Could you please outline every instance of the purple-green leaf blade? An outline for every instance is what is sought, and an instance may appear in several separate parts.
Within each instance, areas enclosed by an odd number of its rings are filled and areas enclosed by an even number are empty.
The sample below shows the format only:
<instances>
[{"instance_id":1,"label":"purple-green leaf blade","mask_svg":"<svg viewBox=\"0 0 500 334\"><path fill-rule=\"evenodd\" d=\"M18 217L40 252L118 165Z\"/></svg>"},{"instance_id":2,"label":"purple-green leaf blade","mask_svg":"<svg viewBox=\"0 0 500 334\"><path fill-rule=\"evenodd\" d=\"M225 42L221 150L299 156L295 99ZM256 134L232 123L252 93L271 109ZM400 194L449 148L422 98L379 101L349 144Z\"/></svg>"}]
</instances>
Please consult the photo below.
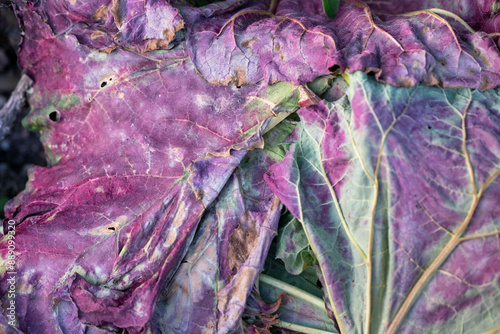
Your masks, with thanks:
<instances>
[{"instance_id":1,"label":"purple-green leaf blade","mask_svg":"<svg viewBox=\"0 0 500 334\"><path fill-rule=\"evenodd\" d=\"M500 113L500 94L498 89L481 92L467 89L449 90L420 86L412 88L395 88L378 83L367 75L357 72L350 77L351 85L345 98L334 104L324 104L300 110L301 122L299 139L281 163L273 166L267 179L276 193L288 208L302 223L321 269L328 297L343 333L425 333L431 331L454 331L468 333L488 330L498 325L500 261L500 233L499 210L495 199L500 197Z\"/></svg>"}]
</instances>

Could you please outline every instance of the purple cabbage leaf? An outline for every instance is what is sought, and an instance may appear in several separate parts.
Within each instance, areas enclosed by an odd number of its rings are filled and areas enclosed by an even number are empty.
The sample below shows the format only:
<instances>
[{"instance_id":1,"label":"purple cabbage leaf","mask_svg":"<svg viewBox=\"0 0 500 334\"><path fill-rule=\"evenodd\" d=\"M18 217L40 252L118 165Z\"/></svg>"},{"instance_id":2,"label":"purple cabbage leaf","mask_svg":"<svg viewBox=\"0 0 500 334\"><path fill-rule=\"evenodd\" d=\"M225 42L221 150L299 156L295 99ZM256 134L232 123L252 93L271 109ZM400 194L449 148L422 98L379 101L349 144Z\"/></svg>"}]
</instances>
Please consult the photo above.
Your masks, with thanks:
<instances>
[{"instance_id":1,"label":"purple cabbage leaf","mask_svg":"<svg viewBox=\"0 0 500 334\"><path fill-rule=\"evenodd\" d=\"M445 15L447 19L452 18L465 21L471 28L488 33L494 33L499 31L500 25L500 16L497 15L500 10L499 2L495 0L465 0L457 1L435 0L423 0L417 1L405 0L394 2L386 2L374 0L361 0L365 3L369 5L372 10L379 13L400 14L429 10L430 9Z\"/></svg>"},{"instance_id":2,"label":"purple cabbage leaf","mask_svg":"<svg viewBox=\"0 0 500 334\"><path fill-rule=\"evenodd\" d=\"M183 262L172 279L165 288L157 304L154 322L156 327L155 333L198 333L200 328L212 329L218 333L241 332L246 325L241 320L247 298L263 267L271 241L277 233L277 227L282 205L267 184L263 181L263 177L271 165L281 160L284 156L284 152L280 152L278 144L292 131L296 124L286 119L264 135L265 144L264 149L256 149L246 154L214 202L204 213L194 240ZM265 149L271 146L274 150Z\"/></svg>"},{"instance_id":3,"label":"purple cabbage leaf","mask_svg":"<svg viewBox=\"0 0 500 334\"><path fill-rule=\"evenodd\" d=\"M25 191L6 206L6 217L16 222L16 234L18 285L16 320L21 330L28 333L85 332L90 326L109 331L125 329L130 333L137 333L146 328L153 315L154 306L164 284L171 279L188 249L204 211L218 195L248 149L263 147L262 132L297 108L301 93L292 84L281 83L271 86L260 84L240 88L211 85L197 74L182 44L170 51L160 51L144 55L118 49L108 54L95 51L81 44L70 34L55 35L51 27L38 13L25 6L19 6L18 13L23 19L26 37L19 52L21 65L36 83L28 99L33 110L25 121L26 125L41 132L50 168L35 168ZM243 273L249 291L257 278ZM266 250L264 240L256 246L264 259ZM238 319L236 314L220 314L234 322ZM1 287L4 298L8 283L3 278ZM226 301L231 302L234 291L228 288ZM7 256L7 244L3 243L2 255ZM255 213L263 220L267 213ZM250 231L257 235L254 225Z\"/></svg>"},{"instance_id":4,"label":"purple cabbage leaf","mask_svg":"<svg viewBox=\"0 0 500 334\"><path fill-rule=\"evenodd\" d=\"M330 73L336 66L342 70L373 72L378 80L391 85L409 87L421 82L427 85L439 85L450 88L474 88L483 90L495 87L500 83L500 56L493 40L483 31L476 31L450 11L440 10L424 10L405 15L376 14L364 2L349 0L341 3L335 21L327 17L320 0L306 1L284 0L278 2L259 0L244 5L239 1L225 1L226 7L216 4L201 8L181 10L186 21L188 50L197 69L210 83L243 85L262 81L272 83L278 81L288 81L298 84L303 84ZM486 14L481 14L481 21ZM210 59L219 60L213 63Z\"/></svg>"},{"instance_id":5,"label":"purple cabbage leaf","mask_svg":"<svg viewBox=\"0 0 500 334\"><path fill-rule=\"evenodd\" d=\"M167 2L158 0L136 1L97 0L83 1L66 1L55 0L51 1L24 3L20 1L14 1L15 6L19 5L19 9L29 9L37 19L43 21L55 36L63 35L74 36L81 45L104 52L108 53L118 48L135 52L146 52L159 49L168 49L176 44L176 33L180 34L184 25L184 21L176 8L174 8ZM21 15L23 21L25 24L30 17Z\"/></svg>"}]
</instances>

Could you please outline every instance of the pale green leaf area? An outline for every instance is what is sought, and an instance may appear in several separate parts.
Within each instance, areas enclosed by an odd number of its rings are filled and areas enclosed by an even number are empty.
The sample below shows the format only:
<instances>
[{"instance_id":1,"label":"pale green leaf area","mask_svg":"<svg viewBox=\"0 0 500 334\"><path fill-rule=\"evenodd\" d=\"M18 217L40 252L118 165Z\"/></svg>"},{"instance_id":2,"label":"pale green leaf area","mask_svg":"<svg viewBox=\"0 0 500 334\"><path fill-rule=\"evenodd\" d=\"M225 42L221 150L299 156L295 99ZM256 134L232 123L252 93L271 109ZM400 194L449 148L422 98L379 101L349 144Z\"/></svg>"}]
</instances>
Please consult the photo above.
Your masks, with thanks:
<instances>
[{"instance_id":1,"label":"pale green leaf area","mask_svg":"<svg viewBox=\"0 0 500 334\"><path fill-rule=\"evenodd\" d=\"M498 199L500 195L500 90L481 91L465 89L445 89L420 85L410 88L396 88L377 82L373 78L359 71L348 77L351 84L346 97L334 103L325 103L319 113L301 112L301 123L297 129L299 138L278 168L288 168L290 175L283 179L278 173L271 182L284 203L302 223L310 245L318 261L328 298L342 333L497 333L500 322L500 228Z\"/></svg>"}]
</instances>

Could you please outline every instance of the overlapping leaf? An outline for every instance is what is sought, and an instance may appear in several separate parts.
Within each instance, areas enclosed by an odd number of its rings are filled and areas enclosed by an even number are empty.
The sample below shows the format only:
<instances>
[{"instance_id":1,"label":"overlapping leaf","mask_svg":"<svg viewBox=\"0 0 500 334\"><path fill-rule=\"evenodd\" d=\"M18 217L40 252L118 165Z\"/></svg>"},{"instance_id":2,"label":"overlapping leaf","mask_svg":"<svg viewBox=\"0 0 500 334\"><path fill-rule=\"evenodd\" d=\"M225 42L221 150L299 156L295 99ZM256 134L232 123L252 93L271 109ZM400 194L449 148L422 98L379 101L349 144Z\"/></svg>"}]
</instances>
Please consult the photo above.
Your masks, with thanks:
<instances>
[{"instance_id":1,"label":"overlapping leaf","mask_svg":"<svg viewBox=\"0 0 500 334\"><path fill-rule=\"evenodd\" d=\"M287 271L294 275L299 275L300 273L314 262L314 258L310 252L309 242L300 222L294 216L289 214L287 216L287 223L279 230L279 240L277 244L276 258L282 260Z\"/></svg>"},{"instance_id":2,"label":"overlapping leaf","mask_svg":"<svg viewBox=\"0 0 500 334\"><path fill-rule=\"evenodd\" d=\"M43 21L50 27L54 35L58 36L63 34L75 36L81 44L96 49L107 52L120 48L138 52L147 52L152 50L168 48L176 33L184 27L184 22L178 11L165 1L155 0L128 1L114 0L98 0L84 1L78 0L70 1L54 0L41 2L32 2L28 4L16 3L21 7L28 7L37 19Z\"/></svg>"},{"instance_id":3,"label":"overlapping leaf","mask_svg":"<svg viewBox=\"0 0 500 334\"><path fill-rule=\"evenodd\" d=\"M326 290L342 333L414 333L447 332L476 333L496 328L500 322L499 283L500 275L500 212L497 204L500 197L500 93L499 89L482 92L467 89L449 90L419 86L412 88L395 88L378 83L372 78L359 72L351 77L351 85L345 98L334 104L322 104L300 110L301 124L299 141L290 150L283 162L273 166L267 179L273 189L288 208L303 224L311 246L318 260Z\"/></svg>"},{"instance_id":4,"label":"overlapping leaf","mask_svg":"<svg viewBox=\"0 0 500 334\"><path fill-rule=\"evenodd\" d=\"M333 333L338 333L334 320L330 319L328 316L321 290L316 284L318 280L314 267L310 267L300 275L293 275L289 274L282 264L268 257L264 274L261 274L259 281L259 289L264 301L270 303L281 298L281 304L277 311L279 323L275 326L288 330L300 332L322 334ZM287 297L282 297L284 293Z\"/></svg>"},{"instance_id":5,"label":"overlapping leaf","mask_svg":"<svg viewBox=\"0 0 500 334\"><path fill-rule=\"evenodd\" d=\"M500 24L500 8L498 0L465 0L457 1L435 0L405 1L387 2L372 0L361 0L365 3L369 5L372 10L380 13L401 14L414 11L418 11L430 9L438 9L450 12L450 14L444 14L449 17L454 14L469 24L474 29L483 31L490 33L499 32Z\"/></svg>"},{"instance_id":6,"label":"overlapping leaf","mask_svg":"<svg viewBox=\"0 0 500 334\"><path fill-rule=\"evenodd\" d=\"M282 107L288 111L287 98L297 102L299 95L291 84L249 86L241 89L211 85L198 75L182 46L174 50L151 53L145 56L119 50L108 55L90 50L71 35L54 36L51 29L36 13L23 6L19 14L25 21L26 35L32 37L24 41L20 55L22 65L37 83L29 101L34 110L25 123L42 131L43 140L52 168L35 168L26 190L7 206L6 216L16 221L17 270L19 279L16 299L20 329L29 333L82 332L90 325L109 330L125 329L130 333L140 332L151 319L155 301L163 285L171 278L190 244L202 213L218 194L241 159L241 153L230 154L232 149L246 149L262 146L261 130ZM7 283L2 280L2 295L5 299ZM248 290L254 282L248 276Z\"/></svg>"},{"instance_id":7,"label":"overlapping leaf","mask_svg":"<svg viewBox=\"0 0 500 334\"><path fill-rule=\"evenodd\" d=\"M263 176L271 165L284 156L271 155L261 148L248 153L229 180L215 202L206 212L200 224L200 228L184 262L166 288L163 296L156 307L155 328L154 332L163 333L223 333L244 331L240 316L245 308L246 299L263 266L271 240L275 235L282 205L263 180ZM266 135L266 145L272 145L282 140L293 128L286 122L280 124Z\"/></svg>"},{"instance_id":8,"label":"overlapping leaf","mask_svg":"<svg viewBox=\"0 0 500 334\"><path fill-rule=\"evenodd\" d=\"M264 275L261 277L259 282L261 295L266 296L268 300L277 300L286 293L286 298L282 297L282 304L277 311L279 315L279 321L276 326L288 330L296 332L311 332L321 334L333 334L338 333L334 325L333 320L328 318L323 299L315 296L283 282Z\"/></svg>"},{"instance_id":9,"label":"overlapping leaf","mask_svg":"<svg viewBox=\"0 0 500 334\"><path fill-rule=\"evenodd\" d=\"M234 83L238 85L257 82L262 79L266 82L287 81L303 84L331 71L335 65L350 71L358 70L375 73L378 80L392 85L408 87L420 82L429 85L439 84L444 87L468 87L482 90L492 88L500 83L500 54L496 45L484 32L475 32L466 24L452 17L453 13L442 11L422 11L404 15L375 15L366 4L355 0L342 2L335 20L330 19L324 14L321 0L307 1L284 0L280 1L256 1L246 5L236 1L227 1L225 7L218 6L216 10L204 9L184 10L188 34L187 38L191 56L197 68L209 82L217 84ZM488 33L499 32L490 27ZM388 10L393 5L384 5ZM417 5L423 5L418 1L413 1Z\"/></svg>"}]
</instances>

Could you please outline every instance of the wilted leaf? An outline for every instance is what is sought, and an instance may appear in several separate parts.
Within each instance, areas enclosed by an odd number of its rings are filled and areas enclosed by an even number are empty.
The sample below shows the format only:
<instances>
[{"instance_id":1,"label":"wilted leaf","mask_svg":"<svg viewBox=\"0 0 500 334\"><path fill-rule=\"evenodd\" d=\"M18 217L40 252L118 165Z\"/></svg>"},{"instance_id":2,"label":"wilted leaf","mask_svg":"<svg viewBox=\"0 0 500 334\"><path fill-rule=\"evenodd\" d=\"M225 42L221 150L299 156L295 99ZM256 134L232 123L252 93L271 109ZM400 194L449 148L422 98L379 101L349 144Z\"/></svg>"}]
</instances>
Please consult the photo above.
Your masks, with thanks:
<instances>
[{"instance_id":1,"label":"wilted leaf","mask_svg":"<svg viewBox=\"0 0 500 334\"><path fill-rule=\"evenodd\" d=\"M16 221L17 273L18 280L17 317L22 330L32 333L53 333L75 327L97 326L109 330L125 329L130 333L140 332L150 320L160 288L171 278L187 250L204 210L216 197L238 164L241 157L229 155L232 149L248 149L262 146L261 131L287 98L296 98L295 87L289 84L247 86L241 89L210 85L197 74L182 45L174 50L151 53L146 56L120 50L105 55L79 44L71 35L54 36L51 29L34 11L22 6L19 14L24 18L26 34L20 53L21 63L36 84L29 98L33 111L26 121L27 125L40 130L51 167L34 169L26 190L6 206L6 217ZM3 279L1 294L5 299L6 283ZM3 242L2 253L5 259L7 247ZM6 278L6 267L2 265L2 276Z\"/></svg>"},{"instance_id":2,"label":"wilted leaf","mask_svg":"<svg viewBox=\"0 0 500 334\"><path fill-rule=\"evenodd\" d=\"M214 203L205 213L201 221L199 229L185 259L157 304L154 332L163 333L227 333L231 331L242 331L241 315L245 307L246 301L264 264L271 241L277 232L277 226L281 209L281 205L268 186L262 179L270 165L284 158L275 159L260 148L248 153L229 180ZM279 142L293 129L285 121L265 135L267 145Z\"/></svg>"},{"instance_id":3,"label":"wilted leaf","mask_svg":"<svg viewBox=\"0 0 500 334\"><path fill-rule=\"evenodd\" d=\"M335 21L328 18L323 11L322 0L304 1L283 0L278 3L263 0L251 2L243 7L239 1L228 1L223 9L219 5L218 10L204 9L183 10L187 26L187 38L190 54L196 67L210 83L226 85L232 83L239 85L264 81L270 83L278 81L289 81L300 85L331 72L336 64L341 70L374 72L378 80L396 86L412 86L420 82L429 85L439 84L444 87L466 87L484 90L492 88L500 83L500 55L496 44L483 32L476 32L454 16L443 10L421 11L402 15L376 14L364 3L352 0L341 3Z\"/></svg>"},{"instance_id":4,"label":"wilted leaf","mask_svg":"<svg viewBox=\"0 0 500 334\"><path fill-rule=\"evenodd\" d=\"M417 1L411 0L406 0L390 2L386 2L374 0L360 0L369 5L371 9L377 12L383 12L393 14L401 14L416 11L431 9L439 9L451 12L445 16L453 19L452 15L455 14L460 19L462 19L474 29L484 31L488 33L499 32L500 24L500 16L498 15L498 0L463 0L457 1L435 0L421 0Z\"/></svg>"},{"instance_id":5,"label":"wilted leaf","mask_svg":"<svg viewBox=\"0 0 500 334\"><path fill-rule=\"evenodd\" d=\"M176 33L184 27L184 21L176 9L166 2L157 0L135 1L113 0L67 1L53 0L55 1L38 2L32 3L28 6L20 1L15 4L22 8L29 8L36 20L47 24L55 36L63 35L74 36L80 44L102 51L109 52L115 49L120 48L137 52L146 52L162 48L167 48L174 38ZM23 23L29 18L23 18ZM46 31L48 37L50 32Z\"/></svg>"},{"instance_id":6,"label":"wilted leaf","mask_svg":"<svg viewBox=\"0 0 500 334\"><path fill-rule=\"evenodd\" d=\"M342 1L334 21L323 12L322 1L271 0L171 1L70 0L13 1L25 35L18 55L21 67L35 82L29 101L33 109L25 124L41 133L50 167L33 169L26 190L6 206L6 217L16 223L16 267L8 267L8 235L1 241L0 290L2 301L1 332L68 333L220 332L266 331L277 321L324 323L327 331L336 320L342 332L377 333L484 330L498 326L499 229L497 204L500 147L499 92L488 89L500 84L500 53L493 39L499 31L497 1L463 2L441 9L423 10L432 0L411 3L419 11L406 14L384 2ZM276 227L282 205L262 178L269 166L282 159L294 141L284 161L273 166L269 181L273 189L302 224L306 238L295 243L288 264L310 247L320 271L319 278L310 266L301 275L321 281L325 310L317 302L312 317L283 306L281 320L276 318L277 304L263 305L253 292ZM16 270L16 316L20 330L6 324L10 270ZM282 120L302 105L300 128L293 117ZM425 88L417 83L484 90ZM357 72L349 80L344 71L374 72L375 79ZM374 80L395 85L415 88L395 90ZM246 324L242 319L243 309L252 310ZM342 97L351 79L348 98ZM292 232L281 238L293 241ZM465 21L455 15L465 12ZM300 231L296 223L290 231Z\"/></svg>"}]
</instances>

